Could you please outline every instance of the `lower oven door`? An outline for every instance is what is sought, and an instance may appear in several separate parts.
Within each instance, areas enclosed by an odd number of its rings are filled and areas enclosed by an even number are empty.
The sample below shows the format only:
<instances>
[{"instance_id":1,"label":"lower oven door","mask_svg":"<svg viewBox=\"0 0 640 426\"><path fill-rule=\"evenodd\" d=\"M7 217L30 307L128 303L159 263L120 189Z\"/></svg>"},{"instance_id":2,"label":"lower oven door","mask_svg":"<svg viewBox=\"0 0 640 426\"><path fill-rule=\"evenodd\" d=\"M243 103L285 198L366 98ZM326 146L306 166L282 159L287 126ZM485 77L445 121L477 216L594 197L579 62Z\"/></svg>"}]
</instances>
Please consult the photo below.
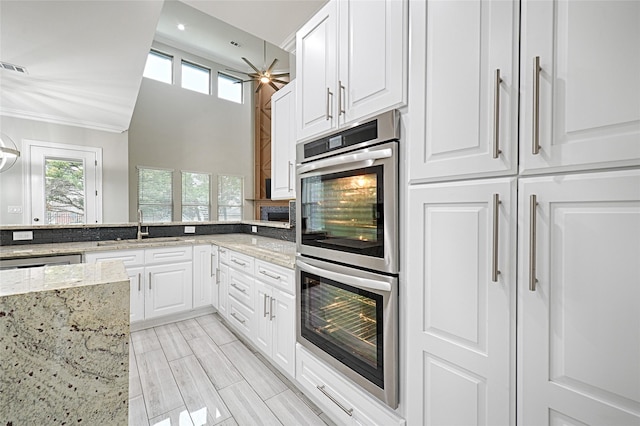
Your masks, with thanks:
<instances>
[{"instance_id":1,"label":"lower oven door","mask_svg":"<svg viewBox=\"0 0 640 426\"><path fill-rule=\"evenodd\" d=\"M297 262L297 282L299 294L297 310L298 327L297 340L302 345L369 392L393 408L397 407L397 382L398 360L397 277L382 275L308 258L298 257Z\"/></svg>"}]
</instances>

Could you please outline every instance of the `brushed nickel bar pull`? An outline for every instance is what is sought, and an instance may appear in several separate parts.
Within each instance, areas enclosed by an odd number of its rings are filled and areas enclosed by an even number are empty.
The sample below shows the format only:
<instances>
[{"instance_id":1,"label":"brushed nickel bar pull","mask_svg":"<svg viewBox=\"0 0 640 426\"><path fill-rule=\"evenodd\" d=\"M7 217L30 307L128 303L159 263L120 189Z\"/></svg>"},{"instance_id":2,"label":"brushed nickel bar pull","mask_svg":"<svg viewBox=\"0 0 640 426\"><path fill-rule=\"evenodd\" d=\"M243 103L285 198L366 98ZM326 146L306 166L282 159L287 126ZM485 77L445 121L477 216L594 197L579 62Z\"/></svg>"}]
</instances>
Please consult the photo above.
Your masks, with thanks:
<instances>
[{"instance_id":1,"label":"brushed nickel bar pull","mask_svg":"<svg viewBox=\"0 0 640 426\"><path fill-rule=\"evenodd\" d=\"M269 273L265 270L261 269L259 269L259 273L260 273L273 279L280 280L281 276L279 275L273 275Z\"/></svg>"},{"instance_id":2,"label":"brushed nickel bar pull","mask_svg":"<svg viewBox=\"0 0 640 426\"><path fill-rule=\"evenodd\" d=\"M241 292L244 293L246 293L246 289L241 288L236 285L235 283L231 283L231 286L235 288Z\"/></svg>"},{"instance_id":3,"label":"brushed nickel bar pull","mask_svg":"<svg viewBox=\"0 0 640 426\"><path fill-rule=\"evenodd\" d=\"M138 292L142 291L141 290L141 273L138 273Z\"/></svg>"},{"instance_id":4,"label":"brushed nickel bar pull","mask_svg":"<svg viewBox=\"0 0 640 426\"><path fill-rule=\"evenodd\" d=\"M330 106L331 104L330 99L333 95L330 91L330 90L327 86L326 105L326 112L325 119L328 120L332 119L333 117L330 113Z\"/></svg>"},{"instance_id":5,"label":"brushed nickel bar pull","mask_svg":"<svg viewBox=\"0 0 640 426\"><path fill-rule=\"evenodd\" d=\"M216 284L219 285L220 283L220 269L218 268L216 268Z\"/></svg>"},{"instance_id":6,"label":"brushed nickel bar pull","mask_svg":"<svg viewBox=\"0 0 640 426\"><path fill-rule=\"evenodd\" d=\"M339 115L346 114L345 103L346 93L346 89L344 85L343 86L340 80L339 83L338 101L339 109Z\"/></svg>"},{"instance_id":7,"label":"brushed nickel bar pull","mask_svg":"<svg viewBox=\"0 0 640 426\"><path fill-rule=\"evenodd\" d=\"M533 82L533 106L532 125L533 129L532 146L532 154L535 155L539 154L540 150L539 137L539 123L540 119L539 115L540 101L540 57L536 56L534 59Z\"/></svg>"},{"instance_id":8,"label":"brushed nickel bar pull","mask_svg":"<svg viewBox=\"0 0 640 426\"><path fill-rule=\"evenodd\" d=\"M275 318L273 306L273 302L276 300L272 297L270 297L270 304L269 302L270 310L270 314L269 312L270 317L269 318L271 322L274 318Z\"/></svg>"},{"instance_id":9,"label":"brushed nickel bar pull","mask_svg":"<svg viewBox=\"0 0 640 426\"><path fill-rule=\"evenodd\" d=\"M495 74L495 84L494 107L494 135L493 158L497 159L502 151L500 149L499 137L500 121L500 88L502 80L501 78L500 69L496 69Z\"/></svg>"},{"instance_id":10,"label":"brushed nickel bar pull","mask_svg":"<svg viewBox=\"0 0 640 426\"><path fill-rule=\"evenodd\" d=\"M499 240L499 206L501 202L499 198L499 194L495 193L497 194L493 194L493 231L492 254L492 282L498 282L498 276L500 272L498 268Z\"/></svg>"},{"instance_id":11,"label":"brushed nickel bar pull","mask_svg":"<svg viewBox=\"0 0 640 426\"><path fill-rule=\"evenodd\" d=\"M344 406L325 390L325 385L316 385L317 389L321 392L334 403L345 412L348 416L353 416L353 408L348 409L344 407Z\"/></svg>"},{"instance_id":12,"label":"brushed nickel bar pull","mask_svg":"<svg viewBox=\"0 0 640 426\"><path fill-rule=\"evenodd\" d=\"M291 161L288 161L288 190L291 191L292 191L291 182L291 171L293 164Z\"/></svg>"},{"instance_id":13,"label":"brushed nickel bar pull","mask_svg":"<svg viewBox=\"0 0 640 426\"><path fill-rule=\"evenodd\" d=\"M244 324L246 321L237 317L234 311L233 313L232 311L231 315L232 317L242 324Z\"/></svg>"},{"instance_id":14,"label":"brushed nickel bar pull","mask_svg":"<svg viewBox=\"0 0 640 426\"><path fill-rule=\"evenodd\" d=\"M149 290L152 290L152 274L153 273L149 272Z\"/></svg>"},{"instance_id":15,"label":"brushed nickel bar pull","mask_svg":"<svg viewBox=\"0 0 640 426\"><path fill-rule=\"evenodd\" d=\"M264 294L263 307L263 317L267 317L268 314L267 309L267 301L269 298L270 297L266 294Z\"/></svg>"},{"instance_id":16,"label":"brushed nickel bar pull","mask_svg":"<svg viewBox=\"0 0 640 426\"><path fill-rule=\"evenodd\" d=\"M246 263L245 262L239 261L235 258L232 258L231 261L241 266L246 266Z\"/></svg>"},{"instance_id":17,"label":"brushed nickel bar pull","mask_svg":"<svg viewBox=\"0 0 640 426\"><path fill-rule=\"evenodd\" d=\"M215 256L212 252L211 257L211 277L213 277L216 269L214 269L214 256Z\"/></svg>"},{"instance_id":18,"label":"brushed nickel bar pull","mask_svg":"<svg viewBox=\"0 0 640 426\"><path fill-rule=\"evenodd\" d=\"M536 275L536 218L537 196L533 193L530 197L530 227L529 240L530 244L529 251L529 291L536 291L536 286L537 282Z\"/></svg>"}]
</instances>

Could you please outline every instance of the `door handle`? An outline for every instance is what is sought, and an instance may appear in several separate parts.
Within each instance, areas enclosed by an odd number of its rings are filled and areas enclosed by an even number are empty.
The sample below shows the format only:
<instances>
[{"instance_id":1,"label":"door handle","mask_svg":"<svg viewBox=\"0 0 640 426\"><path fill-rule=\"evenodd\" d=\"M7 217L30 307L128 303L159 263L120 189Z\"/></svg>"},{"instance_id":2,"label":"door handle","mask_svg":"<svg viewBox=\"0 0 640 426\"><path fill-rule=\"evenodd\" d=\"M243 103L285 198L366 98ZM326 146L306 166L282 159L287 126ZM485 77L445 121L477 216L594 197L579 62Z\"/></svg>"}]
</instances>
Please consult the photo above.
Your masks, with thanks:
<instances>
[{"instance_id":1,"label":"door handle","mask_svg":"<svg viewBox=\"0 0 640 426\"><path fill-rule=\"evenodd\" d=\"M267 309L267 301L269 297L267 294L264 294L263 313L263 317L267 317L268 314Z\"/></svg>"},{"instance_id":2,"label":"door handle","mask_svg":"<svg viewBox=\"0 0 640 426\"><path fill-rule=\"evenodd\" d=\"M149 290L152 290L152 274L153 273L149 272Z\"/></svg>"},{"instance_id":3,"label":"door handle","mask_svg":"<svg viewBox=\"0 0 640 426\"><path fill-rule=\"evenodd\" d=\"M245 293L246 293L246 289L241 288L236 285L236 284L232 282L231 285L233 287L240 291L240 292Z\"/></svg>"},{"instance_id":4,"label":"door handle","mask_svg":"<svg viewBox=\"0 0 640 426\"><path fill-rule=\"evenodd\" d=\"M142 291L141 290L141 273L138 273L138 292Z\"/></svg>"},{"instance_id":5,"label":"door handle","mask_svg":"<svg viewBox=\"0 0 640 426\"><path fill-rule=\"evenodd\" d=\"M500 272L498 268L499 240L499 206L501 202L499 198L499 194L495 193L497 194L493 194L493 230L492 253L492 281L497 283Z\"/></svg>"},{"instance_id":6,"label":"door handle","mask_svg":"<svg viewBox=\"0 0 640 426\"><path fill-rule=\"evenodd\" d=\"M499 140L500 112L500 89L502 80L501 78L500 69L496 69L495 74L495 83L494 106L494 129L493 158L497 159L501 153Z\"/></svg>"},{"instance_id":7,"label":"door handle","mask_svg":"<svg viewBox=\"0 0 640 426\"><path fill-rule=\"evenodd\" d=\"M532 154L535 155L539 154L540 150L539 137L539 123L540 119L539 115L540 101L540 74L541 70L540 63L540 56L536 56L534 59L533 80L533 100L532 123L532 129L533 133L532 138Z\"/></svg>"},{"instance_id":8,"label":"door handle","mask_svg":"<svg viewBox=\"0 0 640 426\"><path fill-rule=\"evenodd\" d=\"M326 97L326 114L325 116L327 121L333 118L332 114L330 114L330 106L331 104L330 99L332 98L333 94L327 86Z\"/></svg>"},{"instance_id":9,"label":"door handle","mask_svg":"<svg viewBox=\"0 0 640 426\"><path fill-rule=\"evenodd\" d=\"M218 268L216 268L216 284L219 285L220 283L220 269Z\"/></svg>"},{"instance_id":10,"label":"door handle","mask_svg":"<svg viewBox=\"0 0 640 426\"><path fill-rule=\"evenodd\" d=\"M272 297L270 297L270 304L269 302L270 311L269 316L270 314L269 320L272 321L275 317L273 306L273 302L276 300Z\"/></svg>"},{"instance_id":11,"label":"door handle","mask_svg":"<svg viewBox=\"0 0 640 426\"><path fill-rule=\"evenodd\" d=\"M241 266L246 266L246 263L241 261L236 260L238 259L232 258L231 261Z\"/></svg>"},{"instance_id":12,"label":"door handle","mask_svg":"<svg viewBox=\"0 0 640 426\"><path fill-rule=\"evenodd\" d=\"M291 182L291 171L293 164L291 161L288 161L288 190L291 191L292 191Z\"/></svg>"},{"instance_id":13,"label":"door handle","mask_svg":"<svg viewBox=\"0 0 640 426\"><path fill-rule=\"evenodd\" d=\"M334 397L328 393L325 389L325 385L316 385L317 389L321 392L349 416L353 416L353 408L348 409L343 405Z\"/></svg>"},{"instance_id":14,"label":"door handle","mask_svg":"<svg viewBox=\"0 0 640 426\"><path fill-rule=\"evenodd\" d=\"M346 93L346 89L344 85L343 85L341 81L339 81L338 102L339 111L339 115L346 114L345 101Z\"/></svg>"},{"instance_id":15,"label":"door handle","mask_svg":"<svg viewBox=\"0 0 640 426\"><path fill-rule=\"evenodd\" d=\"M537 196L533 193L530 197L530 224L529 241L530 245L529 250L529 291L536 291L537 280L536 276L536 218Z\"/></svg>"},{"instance_id":16,"label":"door handle","mask_svg":"<svg viewBox=\"0 0 640 426\"><path fill-rule=\"evenodd\" d=\"M211 257L211 277L213 277L216 269L214 269L214 256L215 256L212 252Z\"/></svg>"}]
</instances>

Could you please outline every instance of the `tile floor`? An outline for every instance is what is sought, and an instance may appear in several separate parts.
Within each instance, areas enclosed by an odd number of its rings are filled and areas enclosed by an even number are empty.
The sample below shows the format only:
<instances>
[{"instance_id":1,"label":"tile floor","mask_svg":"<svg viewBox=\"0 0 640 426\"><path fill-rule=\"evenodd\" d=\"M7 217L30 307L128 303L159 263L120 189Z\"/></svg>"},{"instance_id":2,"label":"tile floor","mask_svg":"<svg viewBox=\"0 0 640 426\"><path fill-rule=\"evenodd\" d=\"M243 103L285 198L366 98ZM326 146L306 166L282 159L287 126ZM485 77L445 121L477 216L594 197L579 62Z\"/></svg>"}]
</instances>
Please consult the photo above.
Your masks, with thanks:
<instances>
[{"instance_id":1,"label":"tile floor","mask_svg":"<svg viewBox=\"0 0 640 426\"><path fill-rule=\"evenodd\" d=\"M129 401L129 426L244 425L332 425L331 421L288 380L259 353L255 352L226 327L223 320L216 313L131 333Z\"/></svg>"}]
</instances>

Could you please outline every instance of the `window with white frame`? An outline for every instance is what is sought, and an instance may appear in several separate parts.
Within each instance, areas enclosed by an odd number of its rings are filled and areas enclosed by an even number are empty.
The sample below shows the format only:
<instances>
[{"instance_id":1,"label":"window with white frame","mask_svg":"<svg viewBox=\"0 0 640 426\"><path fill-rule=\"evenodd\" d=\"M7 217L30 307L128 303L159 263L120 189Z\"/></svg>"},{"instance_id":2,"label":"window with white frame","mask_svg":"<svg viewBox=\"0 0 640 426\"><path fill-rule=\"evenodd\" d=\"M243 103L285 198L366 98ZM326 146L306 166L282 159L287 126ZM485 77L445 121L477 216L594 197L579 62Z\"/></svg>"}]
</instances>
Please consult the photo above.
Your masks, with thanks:
<instances>
[{"instance_id":1,"label":"window with white frame","mask_svg":"<svg viewBox=\"0 0 640 426\"><path fill-rule=\"evenodd\" d=\"M219 175L218 178L218 221L238 221L242 220L243 214L243 186L244 178L241 176Z\"/></svg>"},{"instance_id":2,"label":"window with white frame","mask_svg":"<svg viewBox=\"0 0 640 426\"><path fill-rule=\"evenodd\" d=\"M152 79L163 82L171 85L173 81L173 74L172 70L173 66L173 57L169 55L153 50L151 50L148 55L147 60L143 74L143 76Z\"/></svg>"},{"instance_id":3,"label":"window with white frame","mask_svg":"<svg viewBox=\"0 0 640 426\"><path fill-rule=\"evenodd\" d=\"M210 89L211 74L209 69L183 60L181 63L182 85L183 88L198 92L205 94L210 94L211 90Z\"/></svg>"},{"instance_id":4,"label":"window with white frame","mask_svg":"<svg viewBox=\"0 0 640 426\"><path fill-rule=\"evenodd\" d=\"M168 222L172 221L173 200L172 185L173 170L138 167L138 209L142 212L144 222Z\"/></svg>"},{"instance_id":5,"label":"window with white frame","mask_svg":"<svg viewBox=\"0 0 640 426\"><path fill-rule=\"evenodd\" d=\"M218 96L219 98L231 101L238 103L242 103L243 93L242 88L243 84L241 79L236 78L222 73L218 73Z\"/></svg>"},{"instance_id":6,"label":"window with white frame","mask_svg":"<svg viewBox=\"0 0 640 426\"><path fill-rule=\"evenodd\" d=\"M205 173L187 172L182 171L182 221L190 222L210 221L210 175Z\"/></svg>"}]
</instances>

